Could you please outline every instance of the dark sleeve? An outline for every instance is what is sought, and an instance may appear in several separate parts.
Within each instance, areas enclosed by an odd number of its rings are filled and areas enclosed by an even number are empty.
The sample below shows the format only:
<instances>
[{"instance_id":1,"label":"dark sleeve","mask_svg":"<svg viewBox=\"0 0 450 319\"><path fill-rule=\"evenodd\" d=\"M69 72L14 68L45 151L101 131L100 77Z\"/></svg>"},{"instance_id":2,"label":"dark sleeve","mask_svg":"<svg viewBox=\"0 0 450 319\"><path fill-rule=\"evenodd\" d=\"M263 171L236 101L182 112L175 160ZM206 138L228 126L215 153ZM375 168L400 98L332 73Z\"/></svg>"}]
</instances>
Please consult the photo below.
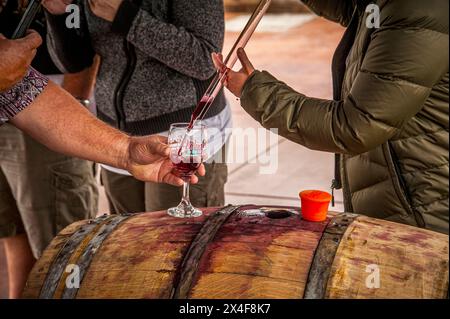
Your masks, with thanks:
<instances>
[{"instance_id":1,"label":"dark sleeve","mask_svg":"<svg viewBox=\"0 0 450 319\"><path fill-rule=\"evenodd\" d=\"M48 79L35 70L30 68L26 76L18 83L6 92L0 92L0 125L10 120L27 107L38 97L48 84Z\"/></svg>"},{"instance_id":2,"label":"dark sleeve","mask_svg":"<svg viewBox=\"0 0 450 319\"><path fill-rule=\"evenodd\" d=\"M318 15L332 21L339 23L344 26L348 26L354 11L355 7L354 0L301 0L311 10Z\"/></svg>"},{"instance_id":3,"label":"dark sleeve","mask_svg":"<svg viewBox=\"0 0 450 319\"><path fill-rule=\"evenodd\" d=\"M49 53L53 61L60 71L64 73L77 73L89 67L93 64L93 59L95 55L85 20L83 1L76 1L80 9L80 28L68 28L66 25L66 19L70 19L70 13L58 16L46 13L47 26L48 30L47 37L47 42Z\"/></svg>"},{"instance_id":4,"label":"dark sleeve","mask_svg":"<svg viewBox=\"0 0 450 319\"><path fill-rule=\"evenodd\" d=\"M222 0L192 0L188 1L182 0L173 0L171 10L171 22L169 23L160 20L146 10L139 9L128 1L124 1L119 9L112 27L113 31L125 35L128 41L134 45L140 51L181 73L196 79L203 80L209 79L215 72L211 57L211 52L220 52L223 46L224 34L224 9Z\"/></svg>"}]
</instances>

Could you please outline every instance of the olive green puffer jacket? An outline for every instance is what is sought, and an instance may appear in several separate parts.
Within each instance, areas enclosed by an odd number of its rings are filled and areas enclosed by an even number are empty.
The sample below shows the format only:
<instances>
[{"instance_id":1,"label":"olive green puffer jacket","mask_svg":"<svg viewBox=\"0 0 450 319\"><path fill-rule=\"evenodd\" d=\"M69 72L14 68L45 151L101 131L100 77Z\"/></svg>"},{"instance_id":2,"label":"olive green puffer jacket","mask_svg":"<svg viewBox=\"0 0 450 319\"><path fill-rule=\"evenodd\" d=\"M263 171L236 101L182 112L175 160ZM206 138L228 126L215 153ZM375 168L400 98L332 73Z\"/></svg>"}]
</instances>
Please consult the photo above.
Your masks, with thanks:
<instances>
[{"instance_id":1,"label":"olive green puffer jacket","mask_svg":"<svg viewBox=\"0 0 450 319\"><path fill-rule=\"evenodd\" d=\"M308 97L295 91L266 72L256 71L245 84L241 99L242 107L266 128L278 128L281 135L311 149L342 154L340 170L347 210L362 214L448 233L449 201L449 37L449 0L386 0L370 1L380 6L380 28L368 28L366 22L370 12L365 12L369 1L359 0L310 0L305 2L315 13L348 27L336 54L333 66L335 85L339 87L339 96L332 101ZM340 60L343 65L340 77L339 64L336 60Z\"/></svg>"}]
</instances>

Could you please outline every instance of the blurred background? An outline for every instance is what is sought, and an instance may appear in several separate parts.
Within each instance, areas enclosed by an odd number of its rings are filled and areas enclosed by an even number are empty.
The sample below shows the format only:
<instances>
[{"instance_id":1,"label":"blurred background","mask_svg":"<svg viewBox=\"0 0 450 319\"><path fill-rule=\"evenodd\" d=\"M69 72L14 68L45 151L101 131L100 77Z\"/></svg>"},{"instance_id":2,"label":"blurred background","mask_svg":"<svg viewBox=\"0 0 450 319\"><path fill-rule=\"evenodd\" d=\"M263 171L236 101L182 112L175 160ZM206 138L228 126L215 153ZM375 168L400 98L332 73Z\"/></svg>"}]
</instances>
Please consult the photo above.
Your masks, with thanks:
<instances>
[{"instance_id":1,"label":"blurred background","mask_svg":"<svg viewBox=\"0 0 450 319\"><path fill-rule=\"evenodd\" d=\"M246 50L256 69L266 70L301 93L311 96L330 99L332 95L331 66L332 55L344 31L339 25L327 21L312 14L297 0L274 0L268 13L261 22ZM334 170L334 154L310 151L281 137L271 148L278 151L278 171L272 175L259 175L259 164L240 163L229 165L229 178L226 188L226 202L232 204L299 205L298 191L308 189L317 189L329 191ZM225 0L226 12L226 36L224 50L225 56L243 28L259 0ZM232 106L234 126L244 128L260 126L241 109L239 102L227 92L228 100ZM3 252L3 245L0 245L0 299L7 296L6 276ZM103 213L109 211L103 190L100 190L101 198L99 212ZM343 211L341 191L336 193L336 206L332 210Z\"/></svg>"}]
</instances>

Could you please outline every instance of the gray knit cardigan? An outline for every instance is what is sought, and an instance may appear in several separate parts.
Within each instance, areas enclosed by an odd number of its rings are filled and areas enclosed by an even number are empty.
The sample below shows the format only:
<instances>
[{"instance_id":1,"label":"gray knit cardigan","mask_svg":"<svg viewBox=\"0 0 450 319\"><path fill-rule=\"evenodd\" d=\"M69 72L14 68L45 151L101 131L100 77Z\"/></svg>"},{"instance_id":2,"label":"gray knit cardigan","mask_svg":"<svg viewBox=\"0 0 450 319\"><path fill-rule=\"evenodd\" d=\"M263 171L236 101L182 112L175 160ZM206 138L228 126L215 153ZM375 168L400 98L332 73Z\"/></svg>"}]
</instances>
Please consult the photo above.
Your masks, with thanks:
<instances>
[{"instance_id":1,"label":"gray knit cardigan","mask_svg":"<svg viewBox=\"0 0 450 319\"><path fill-rule=\"evenodd\" d=\"M210 56L212 52L221 52L224 38L224 13L223 0L124 0L113 23L103 20L92 13L86 0L80 0L81 16L81 29L68 29L65 24L66 16L48 16L48 40L49 50L57 66L64 72L77 72L91 65L94 55L98 54L102 60L96 84L96 98L99 118L123 131L135 135L151 134L167 130L172 122L187 122L196 104L206 90L209 81L215 72ZM207 118L216 115L227 105L222 91L208 113Z\"/></svg>"}]
</instances>

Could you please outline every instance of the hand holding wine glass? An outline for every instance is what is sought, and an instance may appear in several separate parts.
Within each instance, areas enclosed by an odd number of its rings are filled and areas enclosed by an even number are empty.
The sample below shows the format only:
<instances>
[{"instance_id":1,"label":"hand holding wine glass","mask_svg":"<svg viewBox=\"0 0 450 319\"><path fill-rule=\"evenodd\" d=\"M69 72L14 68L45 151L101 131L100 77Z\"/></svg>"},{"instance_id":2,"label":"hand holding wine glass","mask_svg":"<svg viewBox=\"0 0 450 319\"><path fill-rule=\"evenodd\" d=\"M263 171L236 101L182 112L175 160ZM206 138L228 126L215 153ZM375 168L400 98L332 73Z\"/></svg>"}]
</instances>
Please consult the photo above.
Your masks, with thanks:
<instances>
[{"instance_id":1,"label":"hand holding wine glass","mask_svg":"<svg viewBox=\"0 0 450 319\"><path fill-rule=\"evenodd\" d=\"M242 69L237 72L227 68L223 61L223 57L221 54L213 53L212 56L213 62L217 70L222 73L226 73L226 78L224 84L227 89L237 97L241 97L242 91L245 84L248 78L252 75L255 70L246 53L244 49L240 48L237 52L237 55L242 65Z\"/></svg>"},{"instance_id":2,"label":"hand holding wine glass","mask_svg":"<svg viewBox=\"0 0 450 319\"><path fill-rule=\"evenodd\" d=\"M174 217L184 218L189 217L197 217L202 215L201 211L193 207L189 198L189 185L194 173L203 166L202 163L205 157L205 149L207 141L207 130L205 126L201 124L196 124L192 127L187 123L180 123L176 124L172 124L169 133L170 159L175 167L173 173L183 180L183 196L179 206L168 209L168 214Z\"/></svg>"},{"instance_id":3,"label":"hand holding wine glass","mask_svg":"<svg viewBox=\"0 0 450 319\"><path fill-rule=\"evenodd\" d=\"M149 181L170 184L176 186L181 186L187 179L177 175L170 157L170 148L167 144L167 137L153 135L155 136L130 137L127 154L123 166L136 178L143 181ZM196 171L201 176L205 174L205 170L203 165L199 164L194 169L187 180L192 183L198 183L198 178L194 174Z\"/></svg>"}]
</instances>

